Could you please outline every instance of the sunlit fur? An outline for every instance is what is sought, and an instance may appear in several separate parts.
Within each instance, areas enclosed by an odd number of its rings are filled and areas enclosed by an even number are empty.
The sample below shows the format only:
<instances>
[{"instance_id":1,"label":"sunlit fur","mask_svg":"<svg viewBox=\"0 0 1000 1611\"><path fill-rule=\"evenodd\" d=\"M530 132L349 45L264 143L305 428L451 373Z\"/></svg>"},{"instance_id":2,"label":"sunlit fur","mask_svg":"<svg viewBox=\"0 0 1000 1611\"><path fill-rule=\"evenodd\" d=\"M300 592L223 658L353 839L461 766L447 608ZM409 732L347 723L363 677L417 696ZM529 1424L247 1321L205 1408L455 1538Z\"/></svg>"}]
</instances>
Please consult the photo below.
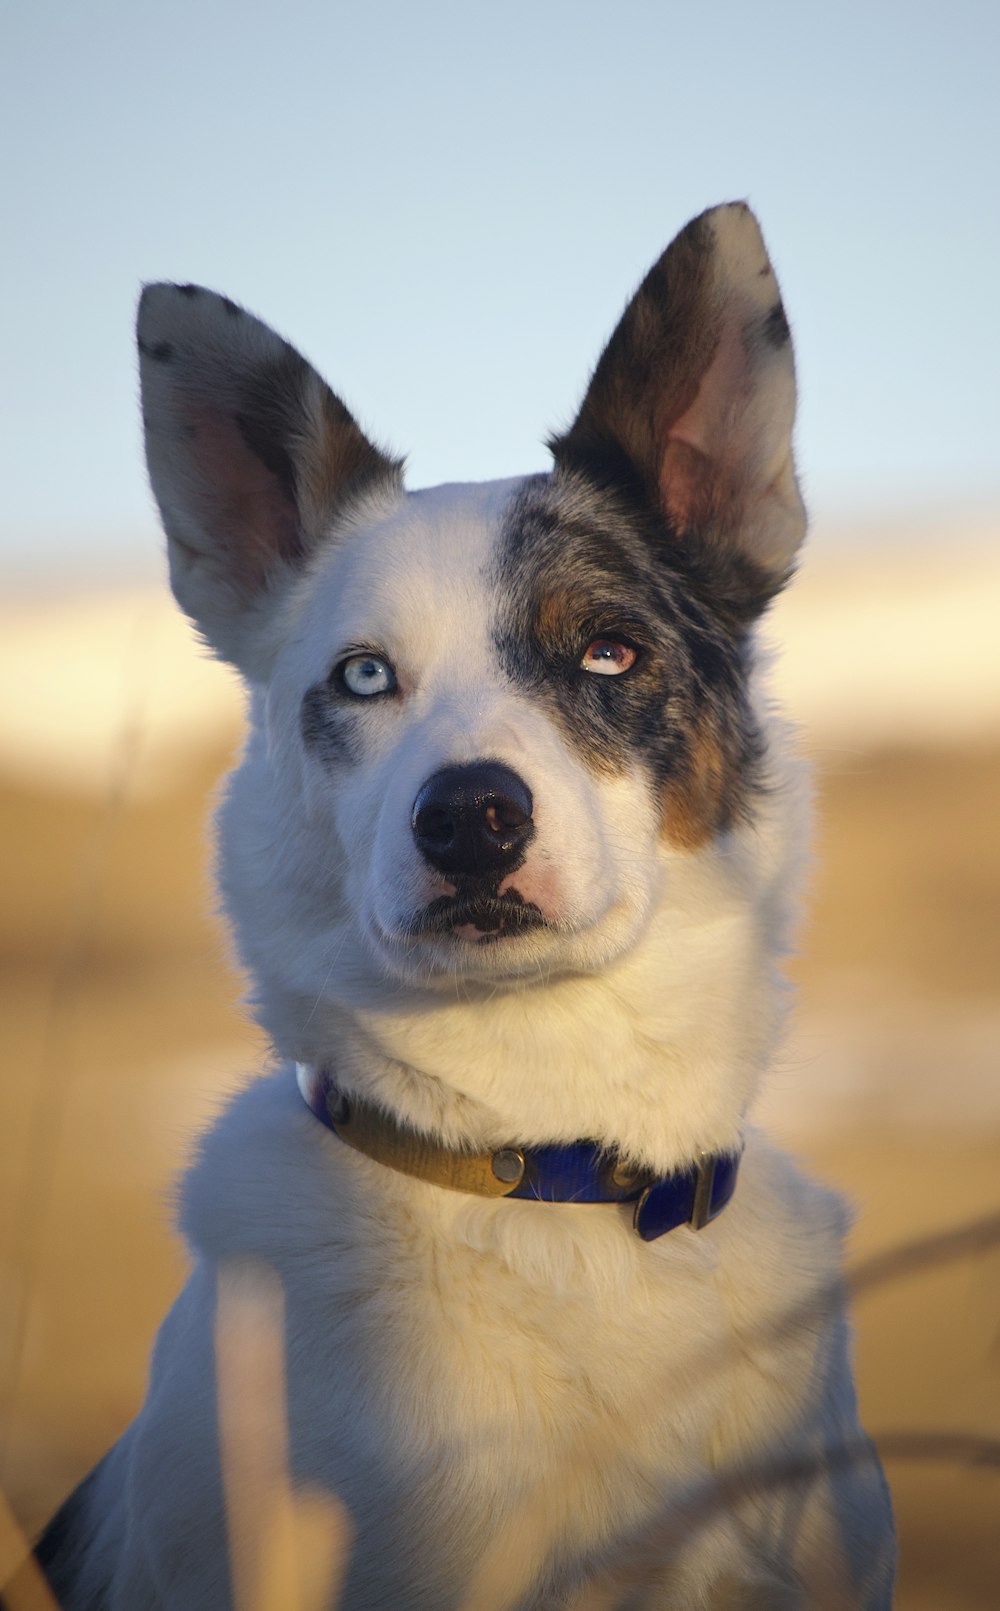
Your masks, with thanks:
<instances>
[{"instance_id":1,"label":"sunlit fur","mask_svg":"<svg viewBox=\"0 0 1000 1611\"><path fill-rule=\"evenodd\" d=\"M183 307L164 293L154 304L172 356L147 355L172 435L150 458L169 533L175 504L186 511L177 591L208 637L244 671L251 733L218 815L218 878L256 1013L275 1043L275 1070L232 1101L204 1141L180 1196L194 1272L159 1335L145 1408L62 1522L67 1541L54 1575L70 1611L210 1611L229 1606L226 1528L215 1431L213 1316L218 1266L247 1257L278 1273L285 1299L290 1457L295 1483L337 1494L353 1526L344 1611L570 1611L587 1585L632 1610L888 1611L893 1566L892 1521L880 1467L858 1424L839 1276L844 1209L751 1126L749 1108L781 1035L782 979L807 832L808 788L787 727L771 708L748 617L781 582L800 511L790 463L791 363L772 342L766 364L786 363L769 426L766 375L753 392L753 431L725 430L740 446L740 497L754 489L753 443L767 438L752 543L719 559L719 600L689 560L648 595L646 678L664 676L670 723L605 758L575 735L572 698L614 700L615 690L574 683L586 641L566 657L559 701L527 651L535 609L511 584L512 523L520 509L595 526L625 557L646 552L639 473L618 504L586 469L597 420L552 479L406 493L380 457L293 563L285 551L239 583L252 597L219 594L219 557L185 435L171 423L188 406ZM484 1147L594 1138L658 1172L689 1166L701 1151L745 1149L734 1201L711 1226L641 1242L625 1205L542 1204L466 1197L396 1173L342 1145L301 1103L291 1061L332 1066L342 1086L445 1144ZM410 826L416 795L438 768L485 758L515 769L532 793L535 836L510 881L546 922L510 939L413 935L413 921L449 884L422 857ZM714 309L736 271L763 279L759 231L744 207L709 214L680 237ZM728 737L729 808L710 802L688 843L665 831L664 794L695 752L699 722ZM393 695L347 700L330 672L359 648L388 658L399 683ZM682 448L711 434L716 403L675 381L684 405ZM226 351L226 308L199 315L198 351ZM557 626L570 634L583 563L567 564ZM270 360L269 332L239 341ZM763 503L780 481L780 510L770 526ZM587 559L586 587L601 590L601 562ZM287 494L272 485L258 521Z\"/></svg>"},{"instance_id":2,"label":"sunlit fur","mask_svg":"<svg viewBox=\"0 0 1000 1611\"><path fill-rule=\"evenodd\" d=\"M696 856L663 845L658 811L642 764L612 776L590 770L536 700L503 675L490 633L504 602L491 592L491 546L516 486L440 489L404 500L321 556L285 601L269 687L255 696L256 727L221 812L221 885L261 1018L285 1056L320 1062L335 1044L338 1068L350 1088L369 1091L412 1122L456 1140L477 1141L482 1132L537 1141L595 1134L665 1171L690 1157L693 1149L737 1145L743 1114L771 1050L781 998L774 974L801 842L801 786L780 727L770 718L772 775L750 823ZM407 924L440 881L421 861L409 827L418 787L442 764L485 755L515 766L533 789L537 835L517 883L551 915L553 927L481 948L446 939L407 939ZM325 675L344 645L376 643L396 664L402 697L367 701L350 714L360 732L358 760L337 765L311 757L300 740L297 713L304 689ZM434 1077L414 1082L414 1067Z\"/></svg>"}]
</instances>

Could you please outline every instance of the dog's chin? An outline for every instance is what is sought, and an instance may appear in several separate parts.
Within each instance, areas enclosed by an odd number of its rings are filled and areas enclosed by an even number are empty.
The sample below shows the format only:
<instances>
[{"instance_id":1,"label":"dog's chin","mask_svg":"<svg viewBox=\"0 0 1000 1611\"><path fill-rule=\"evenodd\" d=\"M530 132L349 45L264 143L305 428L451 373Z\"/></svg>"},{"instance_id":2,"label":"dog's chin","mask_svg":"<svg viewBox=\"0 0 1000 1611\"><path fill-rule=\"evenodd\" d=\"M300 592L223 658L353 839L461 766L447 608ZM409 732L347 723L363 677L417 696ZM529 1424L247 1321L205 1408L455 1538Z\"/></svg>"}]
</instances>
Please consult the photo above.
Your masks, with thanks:
<instances>
[{"instance_id":1,"label":"dog's chin","mask_svg":"<svg viewBox=\"0 0 1000 1611\"><path fill-rule=\"evenodd\" d=\"M642 929L644 916L623 900L581 922L556 921L517 896L442 897L415 912L397 919L390 930L376 919L368 930L381 964L392 975L407 982L446 987L449 980L477 980L489 983L554 977L563 971L586 972L609 965L632 947Z\"/></svg>"}]
</instances>

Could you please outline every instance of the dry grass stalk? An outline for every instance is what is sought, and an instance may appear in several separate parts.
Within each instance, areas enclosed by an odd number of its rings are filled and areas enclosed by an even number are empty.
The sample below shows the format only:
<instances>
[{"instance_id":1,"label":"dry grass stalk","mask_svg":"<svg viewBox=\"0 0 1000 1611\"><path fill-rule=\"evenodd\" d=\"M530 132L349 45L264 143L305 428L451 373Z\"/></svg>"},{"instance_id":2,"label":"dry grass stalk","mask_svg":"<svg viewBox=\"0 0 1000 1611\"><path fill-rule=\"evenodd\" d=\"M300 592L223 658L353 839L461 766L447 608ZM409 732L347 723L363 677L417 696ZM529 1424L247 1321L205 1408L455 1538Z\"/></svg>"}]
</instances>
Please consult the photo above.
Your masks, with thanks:
<instances>
[{"instance_id":1,"label":"dry grass stalk","mask_svg":"<svg viewBox=\"0 0 1000 1611\"><path fill-rule=\"evenodd\" d=\"M281 1284L272 1268L248 1260L227 1262L220 1270L215 1331L220 1439L234 1611L332 1611L339 1601L352 1530L346 1510L331 1493L293 1490L289 1469L284 1339L284 1305Z\"/></svg>"},{"instance_id":2,"label":"dry grass stalk","mask_svg":"<svg viewBox=\"0 0 1000 1611\"><path fill-rule=\"evenodd\" d=\"M31 1553L31 1547L12 1513L4 1495L0 1491L0 1585L2 1589L2 1602L8 1611L59 1611L58 1604Z\"/></svg>"}]
</instances>

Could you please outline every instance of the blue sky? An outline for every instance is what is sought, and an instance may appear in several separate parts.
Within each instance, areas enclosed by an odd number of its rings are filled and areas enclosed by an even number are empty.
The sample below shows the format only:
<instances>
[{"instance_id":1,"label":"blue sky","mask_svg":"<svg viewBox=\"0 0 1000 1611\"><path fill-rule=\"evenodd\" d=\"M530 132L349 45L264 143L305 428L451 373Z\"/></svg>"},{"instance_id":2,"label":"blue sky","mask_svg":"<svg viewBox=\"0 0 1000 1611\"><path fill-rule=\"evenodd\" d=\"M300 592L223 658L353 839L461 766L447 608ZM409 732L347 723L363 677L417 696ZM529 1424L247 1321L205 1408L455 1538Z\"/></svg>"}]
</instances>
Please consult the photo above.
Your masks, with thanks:
<instances>
[{"instance_id":1,"label":"blue sky","mask_svg":"<svg viewBox=\"0 0 1000 1611\"><path fill-rule=\"evenodd\" d=\"M412 485L506 474L545 466L544 434L571 419L590 369L631 290L678 227L708 204L745 195L761 215L796 337L800 378L799 456L808 497L820 520L850 510L958 510L999 504L1000 94L1000 8L995 1L729 4L559 3L274 4L34 2L7 9L0 79L6 169L0 573L145 569L156 563L155 525L141 461L131 323L139 282L156 277L202 281L244 302L296 342L377 437L409 455Z\"/></svg>"}]
</instances>

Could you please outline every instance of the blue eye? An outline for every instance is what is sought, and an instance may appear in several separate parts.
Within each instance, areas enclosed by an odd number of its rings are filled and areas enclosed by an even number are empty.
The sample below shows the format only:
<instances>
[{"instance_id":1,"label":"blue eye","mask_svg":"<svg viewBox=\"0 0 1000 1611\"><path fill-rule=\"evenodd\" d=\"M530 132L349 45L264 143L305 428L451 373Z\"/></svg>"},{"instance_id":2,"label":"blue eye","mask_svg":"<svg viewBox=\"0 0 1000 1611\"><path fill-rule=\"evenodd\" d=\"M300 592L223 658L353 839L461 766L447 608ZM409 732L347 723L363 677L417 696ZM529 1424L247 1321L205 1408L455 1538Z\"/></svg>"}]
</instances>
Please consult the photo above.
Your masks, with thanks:
<instances>
[{"instance_id":1,"label":"blue eye","mask_svg":"<svg viewBox=\"0 0 1000 1611\"><path fill-rule=\"evenodd\" d=\"M337 668L342 685L351 694L360 697L366 697L390 693L397 688L396 676L389 662L379 656L371 654L357 654L342 662Z\"/></svg>"}]
</instances>

